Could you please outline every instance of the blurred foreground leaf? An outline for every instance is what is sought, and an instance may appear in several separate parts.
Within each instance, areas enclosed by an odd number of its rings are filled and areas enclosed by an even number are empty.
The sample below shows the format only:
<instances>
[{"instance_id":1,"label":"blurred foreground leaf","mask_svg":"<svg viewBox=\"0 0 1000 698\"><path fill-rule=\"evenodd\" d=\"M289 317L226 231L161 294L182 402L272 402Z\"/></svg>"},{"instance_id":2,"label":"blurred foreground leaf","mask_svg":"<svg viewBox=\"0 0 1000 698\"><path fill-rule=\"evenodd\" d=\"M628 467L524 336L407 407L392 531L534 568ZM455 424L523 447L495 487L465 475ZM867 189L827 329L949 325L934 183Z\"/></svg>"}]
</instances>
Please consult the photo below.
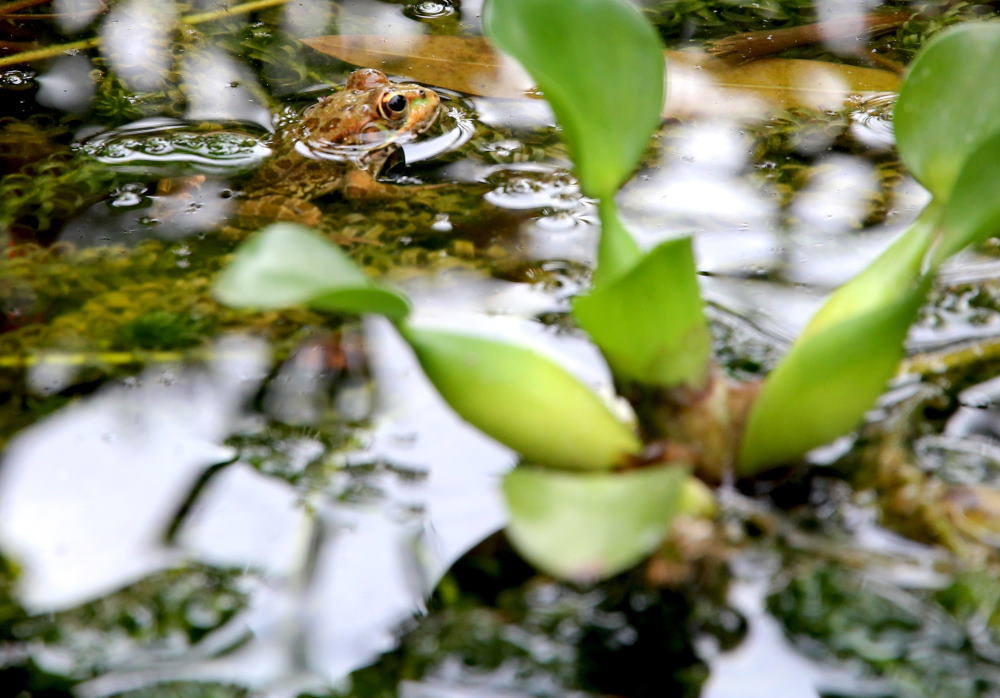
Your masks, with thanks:
<instances>
[{"instance_id":1,"label":"blurred foreground leaf","mask_svg":"<svg viewBox=\"0 0 1000 698\"><path fill-rule=\"evenodd\" d=\"M289 223L277 223L264 228L241 246L234 255L233 260L220 275L214 287L215 297L221 302L235 307L278 308L307 304L316 309L329 312L376 313L395 319L404 318L409 312L409 302L401 295L370 280L341 249L322 236L304 227Z\"/></svg>"},{"instance_id":2,"label":"blurred foreground leaf","mask_svg":"<svg viewBox=\"0 0 1000 698\"><path fill-rule=\"evenodd\" d=\"M705 377L711 342L703 312L690 237L664 241L644 256L629 272L610 283L600 286L587 295L576 298L573 307L574 318L600 348L617 376L651 385L670 387L681 383L700 384Z\"/></svg>"},{"instance_id":3,"label":"blurred foreground leaf","mask_svg":"<svg viewBox=\"0 0 1000 698\"><path fill-rule=\"evenodd\" d=\"M483 28L502 50L514 57L531 74L551 106L563 130L582 188L587 194L601 198L610 197L631 174L659 122L664 98L664 67L660 40L654 29L637 8L625 0L576 0L570 5L543 0L495 0L486 5Z\"/></svg>"},{"instance_id":4,"label":"blurred foreground leaf","mask_svg":"<svg viewBox=\"0 0 1000 698\"><path fill-rule=\"evenodd\" d=\"M575 173L584 192L600 200L601 235L593 284L598 287L628 270L639 259L639 248L619 219L613 199L618 189L631 175L659 123L664 101L664 68L661 42L653 26L629 0L577 0L570 6L545 0L494 0L485 5L484 30L501 49L515 58L533 77L554 112L573 160ZM628 114L627 124L622 121L622 114Z\"/></svg>"},{"instance_id":5,"label":"blurred foreground leaf","mask_svg":"<svg viewBox=\"0 0 1000 698\"><path fill-rule=\"evenodd\" d=\"M983 87L982 76L1000 72L1000 23L969 23L940 34L928 43L914 61L903 85L894 118L899 153L914 175L934 196L912 227L866 269L834 293L812 319L790 351L766 381L760 396L751 411L741 453L741 470L746 474L791 460L853 428L893 374L908 327L940 262L967 246L997 232L1000 221L1000 90Z\"/></svg>"},{"instance_id":6,"label":"blurred foreground leaf","mask_svg":"<svg viewBox=\"0 0 1000 698\"><path fill-rule=\"evenodd\" d=\"M813 448L829 442L854 428L884 389L903 355L903 343L910 325L923 300L930 281L929 277L892 302L801 336L774 371L768 376L750 414L740 454L740 470L745 475L795 459Z\"/></svg>"},{"instance_id":7,"label":"blurred foreground leaf","mask_svg":"<svg viewBox=\"0 0 1000 698\"><path fill-rule=\"evenodd\" d=\"M670 465L619 473L577 474L523 467L515 469L504 478L503 490L510 515L507 534L513 544L524 557L534 565L557 578L580 582L591 582L611 576L634 565L656 548L664 538L670 521L678 511L689 475L683 467Z\"/></svg>"},{"instance_id":8,"label":"blurred foreground leaf","mask_svg":"<svg viewBox=\"0 0 1000 698\"><path fill-rule=\"evenodd\" d=\"M628 455L639 451L640 443L633 431L614 416L596 394L555 362L525 347L459 333L402 326L400 331L413 348L425 372L441 395L462 418L488 435L515 450L531 463L569 469L602 469L621 464Z\"/></svg>"},{"instance_id":9,"label":"blurred foreground leaf","mask_svg":"<svg viewBox=\"0 0 1000 698\"><path fill-rule=\"evenodd\" d=\"M959 173L953 190L944 207L939 221L940 239L936 241L932 263L936 265L968 246L982 241L1000 231L1000 129L986 140L968 157Z\"/></svg>"},{"instance_id":10,"label":"blurred foreground leaf","mask_svg":"<svg viewBox=\"0 0 1000 698\"><path fill-rule=\"evenodd\" d=\"M1000 24L992 21L963 24L943 32L930 41L914 60L902 87L894 113L894 129L900 154L910 173L940 201L948 198L967 159L989 137L1000 130L1000 90L987 81L1000 74Z\"/></svg>"}]
</instances>

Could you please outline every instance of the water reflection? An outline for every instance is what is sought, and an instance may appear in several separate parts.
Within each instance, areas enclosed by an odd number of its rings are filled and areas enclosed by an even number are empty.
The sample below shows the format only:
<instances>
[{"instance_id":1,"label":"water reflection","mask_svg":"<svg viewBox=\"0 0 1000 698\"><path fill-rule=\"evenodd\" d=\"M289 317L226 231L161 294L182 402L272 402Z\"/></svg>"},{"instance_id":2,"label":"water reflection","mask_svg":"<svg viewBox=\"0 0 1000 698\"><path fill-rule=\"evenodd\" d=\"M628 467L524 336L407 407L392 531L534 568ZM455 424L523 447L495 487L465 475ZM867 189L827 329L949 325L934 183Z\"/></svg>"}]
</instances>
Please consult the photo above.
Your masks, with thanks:
<instances>
[{"instance_id":1,"label":"water reflection","mask_svg":"<svg viewBox=\"0 0 1000 698\"><path fill-rule=\"evenodd\" d=\"M182 89L187 99L186 118L190 120L228 120L255 123L267 130L271 125L271 116L264 98L265 92L247 66L218 49L202 47L186 53L180 63L182 78Z\"/></svg>"},{"instance_id":2,"label":"water reflection","mask_svg":"<svg viewBox=\"0 0 1000 698\"><path fill-rule=\"evenodd\" d=\"M324 33L323 29L330 24L334 17L334 6L326 0L301 0L287 3L282 6L281 25L282 30L289 35L296 38L311 36Z\"/></svg>"},{"instance_id":3,"label":"water reflection","mask_svg":"<svg viewBox=\"0 0 1000 698\"><path fill-rule=\"evenodd\" d=\"M93 66L90 60L83 55L59 57L45 72L37 78L40 88L36 98L39 104L68 112L83 111L89 104L94 94L95 86L90 76Z\"/></svg>"},{"instance_id":4,"label":"water reflection","mask_svg":"<svg viewBox=\"0 0 1000 698\"><path fill-rule=\"evenodd\" d=\"M627 185L620 197L623 211L647 245L681 234L694 234L699 268L714 272L732 272L755 267L766 268L778 264L778 210L771 191L746 177L751 145L739 123L713 119L681 125L669 131L657 166Z\"/></svg>"},{"instance_id":5,"label":"water reflection","mask_svg":"<svg viewBox=\"0 0 1000 698\"><path fill-rule=\"evenodd\" d=\"M79 149L88 156L120 171L146 175L157 173L163 176L196 172L212 174L239 173L260 165L271 151L260 139L252 134L260 129L252 125L233 124L248 130L244 132L203 128L199 130L195 124L175 119L156 117L144 119L92 135L80 144Z\"/></svg>"},{"instance_id":6,"label":"water reflection","mask_svg":"<svg viewBox=\"0 0 1000 698\"><path fill-rule=\"evenodd\" d=\"M53 0L53 10L60 29L67 34L72 34L84 28L104 9L105 3L101 0Z\"/></svg>"},{"instance_id":7,"label":"water reflection","mask_svg":"<svg viewBox=\"0 0 1000 698\"><path fill-rule=\"evenodd\" d=\"M847 56L858 56L866 51L869 38L863 15L877 5L877 0L816 0L816 12L820 25L820 37L823 44L835 53Z\"/></svg>"},{"instance_id":8,"label":"water reflection","mask_svg":"<svg viewBox=\"0 0 1000 698\"><path fill-rule=\"evenodd\" d=\"M856 158L838 155L831 155L818 160L814 167L810 179L798 193L790 211L800 233L810 236L829 236L859 229L872 208L872 193L878 190L872 165Z\"/></svg>"},{"instance_id":9,"label":"water reflection","mask_svg":"<svg viewBox=\"0 0 1000 698\"><path fill-rule=\"evenodd\" d=\"M161 534L201 470L208 465L231 457L231 450L220 445L237 417L243 400L261 379L267 351L257 343L240 340L219 343L216 349L222 357L204 370L151 369L124 385L107 387L92 399L66 409L18 435L5 454L0 483L0 538L5 549L17 555L25 569L18 597L32 612L45 612L68 607L109 592L180 559L177 553L161 545Z\"/></svg>"},{"instance_id":10,"label":"water reflection","mask_svg":"<svg viewBox=\"0 0 1000 698\"><path fill-rule=\"evenodd\" d=\"M160 569L188 560L254 571L239 584L248 597L248 608L191 651L126 653L110 673L86 685L82 694L97 696L165 680L190 679L233 681L258 688L323 686L394 645L393 627L420 607L435 580L464 550L500 526L504 518L495 479L512 465L512 454L459 421L430 387L389 325L371 324L372 370L379 386L379 413L361 451L336 455L317 444L304 451L291 441L289 456L344 475L317 480L318 489L294 487L239 462L206 471L209 464L233 459L234 450L221 446L228 434L246 428L245 402L266 375L267 351L258 343L235 339L216 346L214 361L206 368L151 370L121 386L113 386L23 433L11 446L4 463L0 495L5 514L0 530L4 548L24 562L25 574L18 598L36 613L66 608L109 592ZM414 476L384 469L364 487L377 496L343 499L357 481L352 472L368 463L396 463L415 468ZM215 656L242 636L240 651ZM304 664L295 657L299 644L308 649ZM181 524L170 523L183 510Z\"/></svg>"},{"instance_id":11,"label":"water reflection","mask_svg":"<svg viewBox=\"0 0 1000 698\"><path fill-rule=\"evenodd\" d=\"M173 0L127 0L112 7L102 26L101 35L105 58L115 72L134 91L151 91L165 88L167 72L171 64L171 55L169 49L170 38L177 16L177 10Z\"/></svg>"}]
</instances>

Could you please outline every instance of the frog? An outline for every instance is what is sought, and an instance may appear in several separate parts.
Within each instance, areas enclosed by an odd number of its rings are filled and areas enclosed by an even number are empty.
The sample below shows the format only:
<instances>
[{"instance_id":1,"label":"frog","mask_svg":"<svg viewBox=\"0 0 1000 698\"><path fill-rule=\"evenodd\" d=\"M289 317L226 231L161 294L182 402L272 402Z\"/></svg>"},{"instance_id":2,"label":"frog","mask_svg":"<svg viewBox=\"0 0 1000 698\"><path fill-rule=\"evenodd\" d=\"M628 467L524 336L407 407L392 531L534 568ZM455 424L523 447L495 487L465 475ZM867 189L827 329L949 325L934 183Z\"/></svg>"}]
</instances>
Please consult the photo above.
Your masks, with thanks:
<instances>
[{"instance_id":1,"label":"frog","mask_svg":"<svg viewBox=\"0 0 1000 698\"><path fill-rule=\"evenodd\" d=\"M390 184L378 181L377 177L389 159L403 144L413 141L433 125L440 110L440 98L436 92L418 84L392 82L381 70L364 68L350 73L344 88L324 97L305 110L301 116L276 132L271 143L272 153L246 184L237 211L239 220L288 221L316 227L322 219L322 211L311 201L334 191L354 199L391 198L405 196L413 190L412 186Z\"/></svg>"}]
</instances>

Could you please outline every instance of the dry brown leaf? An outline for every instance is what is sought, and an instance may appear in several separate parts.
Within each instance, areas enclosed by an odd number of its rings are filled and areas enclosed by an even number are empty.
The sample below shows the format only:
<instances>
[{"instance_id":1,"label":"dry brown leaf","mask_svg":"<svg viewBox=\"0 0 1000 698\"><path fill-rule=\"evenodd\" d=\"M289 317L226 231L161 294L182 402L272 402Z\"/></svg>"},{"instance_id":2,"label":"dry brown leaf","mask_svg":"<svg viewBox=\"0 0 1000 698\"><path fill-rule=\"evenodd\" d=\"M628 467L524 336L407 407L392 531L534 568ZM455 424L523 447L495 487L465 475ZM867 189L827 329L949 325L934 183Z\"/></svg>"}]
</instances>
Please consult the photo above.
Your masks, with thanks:
<instances>
[{"instance_id":1,"label":"dry brown leaf","mask_svg":"<svg viewBox=\"0 0 1000 698\"><path fill-rule=\"evenodd\" d=\"M302 39L303 43L321 52L355 65L377 68L391 74L404 75L420 82L473 95L496 97L523 98L532 88L532 81L515 62L498 53L486 39L476 37L431 36L331 35Z\"/></svg>"},{"instance_id":2,"label":"dry brown leaf","mask_svg":"<svg viewBox=\"0 0 1000 698\"><path fill-rule=\"evenodd\" d=\"M701 52L669 52L668 104L670 114L717 114L751 117L762 117L774 110L798 107L826 110L839 109L849 98L898 91L900 77L891 71L813 60L768 58L737 65L732 65Z\"/></svg>"},{"instance_id":3,"label":"dry brown leaf","mask_svg":"<svg viewBox=\"0 0 1000 698\"><path fill-rule=\"evenodd\" d=\"M769 111L797 106L821 109L837 109L851 96L897 91L900 77L890 71L810 60L770 58L734 66L701 52L667 51L669 71L669 100L664 115L719 114L751 118L764 116ZM508 98L533 96L531 80L516 63L496 51L486 39L477 37L428 36L331 35L304 39L304 43L319 51L355 65L378 68L391 74L404 75L424 83L473 95Z\"/></svg>"}]
</instances>

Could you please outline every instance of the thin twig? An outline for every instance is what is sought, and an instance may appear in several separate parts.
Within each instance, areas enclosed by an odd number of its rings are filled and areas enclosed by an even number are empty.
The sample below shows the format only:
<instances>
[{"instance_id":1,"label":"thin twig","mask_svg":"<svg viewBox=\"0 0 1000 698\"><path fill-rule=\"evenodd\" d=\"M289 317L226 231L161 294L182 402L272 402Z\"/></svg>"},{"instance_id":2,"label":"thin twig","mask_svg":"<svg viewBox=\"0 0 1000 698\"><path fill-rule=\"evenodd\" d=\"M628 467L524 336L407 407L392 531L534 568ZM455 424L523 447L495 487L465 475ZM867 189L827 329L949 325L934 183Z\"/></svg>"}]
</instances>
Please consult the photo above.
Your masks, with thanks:
<instances>
[{"instance_id":1,"label":"thin twig","mask_svg":"<svg viewBox=\"0 0 1000 698\"><path fill-rule=\"evenodd\" d=\"M101 45L101 37L92 37L84 40L51 46L24 52L0 58L0 67L39 60L56 56L68 51L89 49ZM212 21L229 16L234 16L281 5L286 4L289 0L255 0L227 8L184 16L180 18L180 23L188 25L195 25Z\"/></svg>"},{"instance_id":2,"label":"thin twig","mask_svg":"<svg viewBox=\"0 0 1000 698\"><path fill-rule=\"evenodd\" d=\"M4 20L9 20L27 21L34 20L45 20L86 16L88 17L97 14L89 11L84 12L41 13L29 14L10 14L1 16Z\"/></svg>"},{"instance_id":3,"label":"thin twig","mask_svg":"<svg viewBox=\"0 0 1000 698\"><path fill-rule=\"evenodd\" d=\"M711 42L707 49L712 54L722 58L748 60L784 51L797 46L815 43L832 38L850 39L857 37L872 37L895 29L913 17L914 13L905 11L888 14L874 13L860 16L840 17L817 23L782 29L751 32L734 35Z\"/></svg>"},{"instance_id":4,"label":"thin twig","mask_svg":"<svg viewBox=\"0 0 1000 698\"><path fill-rule=\"evenodd\" d=\"M185 24L194 25L215 20L231 15L243 14L261 9L265 9L286 4L289 0L256 0L227 8L182 17L180 21Z\"/></svg>"},{"instance_id":5,"label":"thin twig","mask_svg":"<svg viewBox=\"0 0 1000 698\"><path fill-rule=\"evenodd\" d=\"M0 16L5 15L30 7L39 5L49 1L47 0L15 0L0 6Z\"/></svg>"},{"instance_id":6,"label":"thin twig","mask_svg":"<svg viewBox=\"0 0 1000 698\"><path fill-rule=\"evenodd\" d=\"M23 51L31 50L37 47L37 43L33 42L9 41L0 41L0 50Z\"/></svg>"}]
</instances>

